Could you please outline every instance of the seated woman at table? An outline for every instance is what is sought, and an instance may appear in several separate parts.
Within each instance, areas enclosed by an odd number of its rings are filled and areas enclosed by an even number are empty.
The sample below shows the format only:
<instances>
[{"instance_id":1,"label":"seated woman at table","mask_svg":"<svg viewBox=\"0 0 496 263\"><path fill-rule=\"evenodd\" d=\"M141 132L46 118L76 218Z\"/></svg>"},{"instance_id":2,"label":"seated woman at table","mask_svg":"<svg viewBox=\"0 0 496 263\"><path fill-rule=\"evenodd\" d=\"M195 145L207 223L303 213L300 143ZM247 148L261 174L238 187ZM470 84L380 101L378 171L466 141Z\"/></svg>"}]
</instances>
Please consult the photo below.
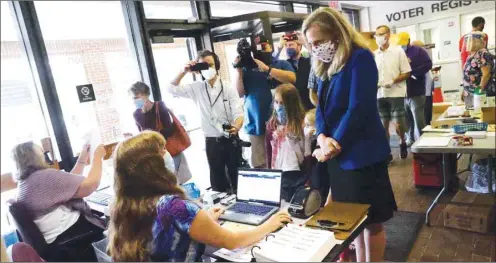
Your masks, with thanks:
<instances>
[{"instance_id":1,"label":"seated woman at table","mask_svg":"<svg viewBox=\"0 0 496 263\"><path fill-rule=\"evenodd\" d=\"M17 169L16 175L18 193L16 203L22 203L35 217L35 222L48 244L91 231L95 233L103 233L105 226L97 216L93 215L83 198L88 196L98 188L102 174L102 163L105 152L103 145L99 145L94 152L90 170L86 178L81 175L89 157L89 145L85 146L81 152L76 164L70 173L50 168L45 159L42 148L32 142L27 142L15 146L12 152L14 161ZM91 247L91 243L98 240L89 240L84 249ZM93 257L88 259L79 259L83 261L97 259Z\"/></svg>"},{"instance_id":2,"label":"seated woman at table","mask_svg":"<svg viewBox=\"0 0 496 263\"><path fill-rule=\"evenodd\" d=\"M205 245L230 249L247 246L254 243L291 220L287 212L280 212L274 215L267 221L254 229L234 232L224 228L216 222L223 211L217 207L208 211L203 210L195 203L187 199L184 192L177 184L177 178L165 168L163 156L165 140L159 133L151 131L145 131L120 143L114 153L114 165L115 173L114 177L115 203L111 210L109 234L109 251L114 261L178 261L183 262L202 261L202 255L205 250Z\"/></svg>"}]
</instances>

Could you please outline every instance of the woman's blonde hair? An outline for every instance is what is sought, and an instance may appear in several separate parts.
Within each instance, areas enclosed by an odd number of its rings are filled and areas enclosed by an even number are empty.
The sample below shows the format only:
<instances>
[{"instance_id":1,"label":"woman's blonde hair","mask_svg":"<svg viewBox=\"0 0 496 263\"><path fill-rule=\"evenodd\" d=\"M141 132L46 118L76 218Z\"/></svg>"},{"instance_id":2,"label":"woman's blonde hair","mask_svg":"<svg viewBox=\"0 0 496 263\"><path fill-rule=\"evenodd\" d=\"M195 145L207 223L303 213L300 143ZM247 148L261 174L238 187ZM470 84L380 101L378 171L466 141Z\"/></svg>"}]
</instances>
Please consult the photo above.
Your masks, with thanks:
<instances>
[{"instance_id":1,"label":"woman's blonde hair","mask_svg":"<svg viewBox=\"0 0 496 263\"><path fill-rule=\"evenodd\" d=\"M109 241L108 250L114 261L150 261L152 237L152 228L157 216L156 203L162 195L175 195L186 200L185 192L178 186L176 176L166 169L162 152L166 142L162 134L152 131L145 131L120 143L114 151L114 183L115 199L110 218Z\"/></svg>"},{"instance_id":2,"label":"woman's blonde hair","mask_svg":"<svg viewBox=\"0 0 496 263\"><path fill-rule=\"evenodd\" d=\"M305 119L310 123L311 123L312 126L315 126L316 118L316 109L314 108L315 109L311 109L307 111L305 115Z\"/></svg>"},{"instance_id":3,"label":"woman's blonde hair","mask_svg":"<svg viewBox=\"0 0 496 263\"><path fill-rule=\"evenodd\" d=\"M298 138L303 138L303 127L304 123L305 111L304 107L302 103L298 92L294 85L290 84L280 84L276 89L275 94L279 94L283 100L283 104L286 110L287 118L287 124L286 124L288 135ZM278 126L277 115L275 109L274 110L271 118L269 121L269 126L273 129Z\"/></svg>"},{"instance_id":4,"label":"woman's blonde hair","mask_svg":"<svg viewBox=\"0 0 496 263\"><path fill-rule=\"evenodd\" d=\"M302 30L305 35L311 26L318 26L322 33L332 37L331 41L335 41L337 48L333 61L329 63L325 63L317 59L314 61L313 65L316 76L324 80L330 79L332 75L338 73L347 62L354 48L364 48L368 49L368 44L362 35L353 28L353 27L341 13L333 9L325 7L321 7L308 16L303 23ZM309 52L313 46L308 45Z\"/></svg>"},{"instance_id":5,"label":"woman's blonde hair","mask_svg":"<svg viewBox=\"0 0 496 263\"><path fill-rule=\"evenodd\" d=\"M24 180L28 178L32 174L37 171L49 168L50 166L46 163L43 151L41 147L37 145L32 142L26 142L17 145L13 148L12 152L12 156L16 166L17 170L15 177L18 180Z\"/></svg>"}]
</instances>

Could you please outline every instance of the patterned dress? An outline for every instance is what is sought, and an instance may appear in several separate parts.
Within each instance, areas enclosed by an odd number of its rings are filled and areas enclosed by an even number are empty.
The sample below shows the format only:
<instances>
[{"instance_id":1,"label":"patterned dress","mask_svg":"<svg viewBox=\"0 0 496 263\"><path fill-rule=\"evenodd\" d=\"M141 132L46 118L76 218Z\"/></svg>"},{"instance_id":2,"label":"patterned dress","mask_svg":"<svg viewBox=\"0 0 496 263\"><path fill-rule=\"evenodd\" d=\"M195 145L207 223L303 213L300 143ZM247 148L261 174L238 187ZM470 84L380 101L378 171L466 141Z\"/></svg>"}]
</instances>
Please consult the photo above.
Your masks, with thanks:
<instances>
[{"instance_id":1,"label":"patterned dress","mask_svg":"<svg viewBox=\"0 0 496 263\"><path fill-rule=\"evenodd\" d=\"M202 261L202 256L205 250L205 245L192 240L189 235L190 228L195 217L201 208L196 204L188 200L184 200L177 196L173 195L164 195L159 200L157 204L157 217L153 225L152 231L153 235L152 250L151 258L153 261L174 262L197 262Z\"/></svg>"},{"instance_id":2,"label":"patterned dress","mask_svg":"<svg viewBox=\"0 0 496 263\"><path fill-rule=\"evenodd\" d=\"M494 71L494 56L486 49L481 49L474 54L469 56L464 66L463 85L466 92L473 94L475 90L480 84L482 76L482 72L481 68L489 65L491 70ZM492 77L485 88L489 89L493 88Z\"/></svg>"}]
</instances>

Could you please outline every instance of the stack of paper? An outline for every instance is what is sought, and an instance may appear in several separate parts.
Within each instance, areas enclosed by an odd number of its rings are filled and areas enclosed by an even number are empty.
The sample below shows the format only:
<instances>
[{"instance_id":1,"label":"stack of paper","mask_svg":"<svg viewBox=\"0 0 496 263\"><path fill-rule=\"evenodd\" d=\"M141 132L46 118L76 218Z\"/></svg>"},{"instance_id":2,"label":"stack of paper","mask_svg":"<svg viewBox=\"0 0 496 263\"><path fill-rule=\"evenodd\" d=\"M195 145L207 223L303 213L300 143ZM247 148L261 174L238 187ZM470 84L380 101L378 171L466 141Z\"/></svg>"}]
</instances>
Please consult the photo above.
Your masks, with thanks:
<instances>
[{"instance_id":1,"label":"stack of paper","mask_svg":"<svg viewBox=\"0 0 496 263\"><path fill-rule=\"evenodd\" d=\"M422 137L419 142L416 143L416 147L447 147L449 144L451 140L451 137Z\"/></svg>"}]
</instances>

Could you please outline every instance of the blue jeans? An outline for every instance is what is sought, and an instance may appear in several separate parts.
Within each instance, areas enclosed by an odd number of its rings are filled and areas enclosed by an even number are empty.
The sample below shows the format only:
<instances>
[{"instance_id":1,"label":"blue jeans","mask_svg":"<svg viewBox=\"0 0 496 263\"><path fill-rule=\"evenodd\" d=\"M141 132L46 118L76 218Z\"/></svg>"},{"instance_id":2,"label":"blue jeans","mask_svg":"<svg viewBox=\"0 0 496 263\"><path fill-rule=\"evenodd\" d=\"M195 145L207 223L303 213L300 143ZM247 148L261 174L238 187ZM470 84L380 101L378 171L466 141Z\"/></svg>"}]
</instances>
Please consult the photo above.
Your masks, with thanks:
<instances>
[{"instance_id":1,"label":"blue jeans","mask_svg":"<svg viewBox=\"0 0 496 263\"><path fill-rule=\"evenodd\" d=\"M416 96L409 98L405 98L405 113L407 124L408 130L406 134L408 140L415 141L415 130L419 138L422 134L422 129L426 126L425 121L424 115L426 99L424 95L422 96Z\"/></svg>"}]
</instances>

